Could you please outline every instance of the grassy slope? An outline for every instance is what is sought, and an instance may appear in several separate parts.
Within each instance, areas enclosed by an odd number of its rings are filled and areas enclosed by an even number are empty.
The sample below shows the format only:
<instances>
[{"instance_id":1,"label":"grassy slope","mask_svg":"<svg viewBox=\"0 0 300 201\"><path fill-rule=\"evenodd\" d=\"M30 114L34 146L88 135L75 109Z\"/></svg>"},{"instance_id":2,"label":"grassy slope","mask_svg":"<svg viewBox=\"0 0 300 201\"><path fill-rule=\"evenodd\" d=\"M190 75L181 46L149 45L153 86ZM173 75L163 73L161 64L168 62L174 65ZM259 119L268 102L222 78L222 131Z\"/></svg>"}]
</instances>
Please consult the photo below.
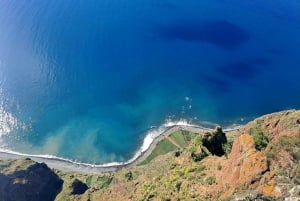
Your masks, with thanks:
<instances>
[{"instance_id":1,"label":"grassy slope","mask_svg":"<svg viewBox=\"0 0 300 201\"><path fill-rule=\"evenodd\" d=\"M153 151L145 160L138 164L139 165L145 165L149 163L151 161L158 156L163 155L176 150L180 150L179 149L176 145L178 145L182 148L183 148L187 147L190 143L190 142L196 135L197 134L185 131L177 131L173 133L168 137L172 140L172 141L170 141L168 138L163 139L162 141L158 142L154 150ZM172 142L173 140L175 143L177 144L175 144Z\"/></svg>"},{"instance_id":2,"label":"grassy slope","mask_svg":"<svg viewBox=\"0 0 300 201\"><path fill-rule=\"evenodd\" d=\"M17 171L25 170L30 166L34 164L35 163L31 160L19 160L5 161L1 161L0 159L0 172L4 174L10 174Z\"/></svg>"}]
</instances>

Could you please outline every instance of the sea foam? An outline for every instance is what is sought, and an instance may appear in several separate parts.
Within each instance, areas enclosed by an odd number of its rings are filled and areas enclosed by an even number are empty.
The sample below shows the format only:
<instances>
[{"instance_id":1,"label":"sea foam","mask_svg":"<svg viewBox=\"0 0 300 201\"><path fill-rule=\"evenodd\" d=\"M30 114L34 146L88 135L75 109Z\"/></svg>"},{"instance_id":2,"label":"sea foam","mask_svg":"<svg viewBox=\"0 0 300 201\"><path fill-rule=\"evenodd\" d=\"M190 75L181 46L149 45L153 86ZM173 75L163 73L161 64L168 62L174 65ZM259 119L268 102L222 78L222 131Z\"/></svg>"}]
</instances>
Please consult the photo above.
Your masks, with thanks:
<instances>
[{"instance_id":1,"label":"sea foam","mask_svg":"<svg viewBox=\"0 0 300 201\"><path fill-rule=\"evenodd\" d=\"M50 155L40 155L28 154L1 148L0 147L0 152L6 153L19 156L38 158L39 159L57 160L57 162L71 163L75 165L79 165L93 167L98 168L105 167L118 166L125 165L129 164L133 162L138 158L145 152L147 151L156 138L160 136L162 134L169 128L176 126L194 126L190 124L188 124L186 120L181 120L179 121L168 121L164 124L158 127L152 128L146 133L145 137L141 146L131 159L125 162L114 162L102 164L95 164L79 162L61 157Z\"/></svg>"},{"instance_id":2,"label":"sea foam","mask_svg":"<svg viewBox=\"0 0 300 201\"><path fill-rule=\"evenodd\" d=\"M80 162L65 158L51 155L37 155L22 153L6 149L0 148L0 152L5 153L16 156L26 157L30 157L39 161L45 162L47 163L51 162L54 167L58 168L67 166L73 171L83 171L84 168L89 172L97 172L114 171L120 167L132 164L142 155L146 152L158 137L166 132L170 129L175 128L195 128L203 130L210 130L212 129L189 123L186 119L181 119L178 121L172 121L168 119L165 123L158 127L152 126L146 134L142 144L140 148L136 152L132 158L125 162L113 162L102 164L95 164ZM224 131L229 131L239 129L242 125L236 125L229 127L225 128Z\"/></svg>"}]
</instances>

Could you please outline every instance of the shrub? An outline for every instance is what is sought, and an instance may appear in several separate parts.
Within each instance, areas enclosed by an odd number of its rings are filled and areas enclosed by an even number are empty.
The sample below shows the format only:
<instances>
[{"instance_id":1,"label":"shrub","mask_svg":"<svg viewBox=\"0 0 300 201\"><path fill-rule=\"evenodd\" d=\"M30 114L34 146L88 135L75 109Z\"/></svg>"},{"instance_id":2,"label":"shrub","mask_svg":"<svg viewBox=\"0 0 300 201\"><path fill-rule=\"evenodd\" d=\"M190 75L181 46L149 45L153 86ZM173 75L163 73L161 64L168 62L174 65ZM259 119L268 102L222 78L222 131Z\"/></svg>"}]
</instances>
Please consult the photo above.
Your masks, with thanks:
<instances>
[{"instance_id":1,"label":"shrub","mask_svg":"<svg viewBox=\"0 0 300 201\"><path fill-rule=\"evenodd\" d=\"M184 173L186 175L189 173L193 172L197 170L197 167L193 166L189 166L185 168Z\"/></svg>"},{"instance_id":2,"label":"shrub","mask_svg":"<svg viewBox=\"0 0 300 201\"><path fill-rule=\"evenodd\" d=\"M177 182L175 186L177 190L179 192L181 188L182 182L178 182L178 184Z\"/></svg>"},{"instance_id":3,"label":"shrub","mask_svg":"<svg viewBox=\"0 0 300 201\"><path fill-rule=\"evenodd\" d=\"M259 121L257 121L258 125L255 127L250 129L250 133L253 137L255 144L255 148L260 151L264 149L268 145L269 141L269 138L265 135L264 134L262 131L259 123L261 122Z\"/></svg>"},{"instance_id":4,"label":"shrub","mask_svg":"<svg viewBox=\"0 0 300 201\"><path fill-rule=\"evenodd\" d=\"M255 148L260 151L265 148L266 148L266 145L267 147L269 141L267 137L267 136L264 135L263 132L259 131L255 132L254 132L252 136L253 136L255 144Z\"/></svg>"},{"instance_id":5,"label":"shrub","mask_svg":"<svg viewBox=\"0 0 300 201\"><path fill-rule=\"evenodd\" d=\"M292 154L292 155L294 159L294 160L299 161L300 161L300 149L297 150L297 151Z\"/></svg>"},{"instance_id":6,"label":"shrub","mask_svg":"<svg viewBox=\"0 0 300 201\"><path fill-rule=\"evenodd\" d=\"M129 173L128 171L125 175L126 180L127 178L127 181L131 181L133 179L133 175L131 171Z\"/></svg>"},{"instance_id":7,"label":"shrub","mask_svg":"<svg viewBox=\"0 0 300 201\"><path fill-rule=\"evenodd\" d=\"M206 178L205 183L209 185L211 185L215 183L216 183L216 177L214 176L208 176L210 177Z\"/></svg>"},{"instance_id":8,"label":"shrub","mask_svg":"<svg viewBox=\"0 0 300 201\"><path fill-rule=\"evenodd\" d=\"M203 140L201 135L197 135L195 138L194 142L195 146L203 145L202 144L202 142Z\"/></svg>"},{"instance_id":9,"label":"shrub","mask_svg":"<svg viewBox=\"0 0 300 201\"><path fill-rule=\"evenodd\" d=\"M199 165L197 168L197 172L201 172L207 168L203 165Z\"/></svg>"},{"instance_id":10,"label":"shrub","mask_svg":"<svg viewBox=\"0 0 300 201\"><path fill-rule=\"evenodd\" d=\"M205 152L203 151L199 153L192 152L191 154L191 158L192 158L194 162L198 162L202 160L209 155Z\"/></svg>"},{"instance_id":11,"label":"shrub","mask_svg":"<svg viewBox=\"0 0 300 201\"><path fill-rule=\"evenodd\" d=\"M225 153L225 155L227 158L230 153L233 145L233 141L228 141L228 142L222 145L222 147Z\"/></svg>"},{"instance_id":12,"label":"shrub","mask_svg":"<svg viewBox=\"0 0 300 201\"><path fill-rule=\"evenodd\" d=\"M175 157L179 157L180 156L182 152L180 151L176 151L174 154Z\"/></svg>"}]
</instances>

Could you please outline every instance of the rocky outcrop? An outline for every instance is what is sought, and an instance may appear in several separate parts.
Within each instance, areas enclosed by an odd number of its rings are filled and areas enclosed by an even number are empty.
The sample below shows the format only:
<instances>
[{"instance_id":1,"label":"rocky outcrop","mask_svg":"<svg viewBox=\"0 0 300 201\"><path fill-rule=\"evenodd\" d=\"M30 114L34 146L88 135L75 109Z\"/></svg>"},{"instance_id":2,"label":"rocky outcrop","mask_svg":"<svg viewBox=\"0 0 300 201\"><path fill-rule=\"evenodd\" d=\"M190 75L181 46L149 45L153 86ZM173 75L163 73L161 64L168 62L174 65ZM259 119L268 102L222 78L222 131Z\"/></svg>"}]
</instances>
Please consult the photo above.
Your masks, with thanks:
<instances>
[{"instance_id":1,"label":"rocky outcrop","mask_svg":"<svg viewBox=\"0 0 300 201\"><path fill-rule=\"evenodd\" d=\"M228 198L235 192L242 192L251 189L252 194L254 192L259 196L265 196L278 199L284 197L293 197L292 200L300 197L296 192L289 193L289 190L296 185L299 185L298 180L300 173L300 167L299 163L300 157L300 126L298 122L300 118L300 111L292 110L265 115L256 119L245 126L240 132L244 133L235 139L231 152L224 168L224 172L219 180L225 192L222 198Z\"/></svg>"},{"instance_id":2,"label":"rocky outcrop","mask_svg":"<svg viewBox=\"0 0 300 201\"><path fill-rule=\"evenodd\" d=\"M81 181L77 179L76 179L72 182L71 187L72 191L71 192L72 195L80 195L84 193L85 193L85 192L88 188L88 186L84 183Z\"/></svg>"},{"instance_id":3,"label":"rocky outcrop","mask_svg":"<svg viewBox=\"0 0 300 201\"><path fill-rule=\"evenodd\" d=\"M213 132L209 132L205 133L202 140L203 144L209 151L212 155L214 155L221 156L225 154L225 152L223 148L223 145L227 143L227 139L224 132L223 132L221 127L218 126Z\"/></svg>"},{"instance_id":4,"label":"rocky outcrop","mask_svg":"<svg viewBox=\"0 0 300 201\"><path fill-rule=\"evenodd\" d=\"M245 132L248 133L252 133L253 128L257 128L259 129L263 132L269 135L271 140L276 140L281 137L288 136L286 137L296 136L300 136L300 124L298 123L300 120L300 110L286 110L288 111L284 111L265 115L256 119L253 121L248 123L244 128Z\"/></svg>"},{"instance_id":5,"label":"rocky outcrop","mask_svg":"<svg viewBox=\"0 0 300 201\"><path fill-rule=\"evenodd\" d=\"M20 159L15 161L11 161L6 165L2 163L0 165L0 195L1 201L37 201L41 200L46 201L53 201L62 188L63 181L50 169L43 163L36 163L28 159Z\"/></svg>"},{"instance_id":6,"label":"rocky outcrop","mask_svg":"<svg viewBox=\"0 0 300 201\"><path fill-rule=\"evenodd\" d=\"M221 175L221 185L230 192L233 192L235 188L239 187L243 187L248 188L249 185L254 183L260 181L264 173L269 169L266 156L261 152L256 150L254 141L252 136L248 134L243 134L234 141L233 145L232 150L224 166L223 172L225 173Z\"/></svg>"}]
</instances>

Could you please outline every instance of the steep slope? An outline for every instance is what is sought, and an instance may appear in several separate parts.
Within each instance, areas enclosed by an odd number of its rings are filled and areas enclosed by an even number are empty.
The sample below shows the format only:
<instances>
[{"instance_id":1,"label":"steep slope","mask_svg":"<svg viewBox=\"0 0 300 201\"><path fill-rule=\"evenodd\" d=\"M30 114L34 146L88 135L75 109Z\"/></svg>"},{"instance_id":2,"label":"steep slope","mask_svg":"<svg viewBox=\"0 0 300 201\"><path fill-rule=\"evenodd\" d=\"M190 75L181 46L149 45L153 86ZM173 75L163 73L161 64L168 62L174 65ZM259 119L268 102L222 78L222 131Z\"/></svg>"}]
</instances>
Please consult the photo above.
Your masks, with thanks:
<instances>
[{"instance_id":1,"label":"steep slope","mask_svg":"<svg viewBox=\"0 0 300 201\"><path fill-rule=\"evenodd\" d=\"M54 200L57 194L61 191L63 182L58 176L43 163L36 163L29 159L21 159L13 161L0 161L0 201L37 201L39 200L50 201Z\"/></svg>"},{"instance_id":2,"label":"steep slope","mask_svg":"<svg viewBox=\"0 0 300 201\"><path fill-rule=\"evenodd\" d=\"M179 156L175 153L159 156L148 164L142 167L136 167L129 171L133 175L131 180L127 181L125 177L126 171L124 170L114 174L114 179L108 191L98 190L94 191L93 196L99 194L96 200L117 200L121 197L126 200L256 200L288 200L289 196L292 200L300 199L299 190L299 184L300 169L299 165L300 131L300 111L290 110L263 116L249 123L239 130L226 134L227 139L225 143L219 130L217 129L214 134L202 133L186 148L182 152ZM215 149L217 146L219 151L214 153L212 147L207 144L209 138ZM223 147L223 155L221 154L220 147ZM115 193L119 197L114 198ZM233 143L231 139L235 139Z\"/></svg>"}]
</instances>

